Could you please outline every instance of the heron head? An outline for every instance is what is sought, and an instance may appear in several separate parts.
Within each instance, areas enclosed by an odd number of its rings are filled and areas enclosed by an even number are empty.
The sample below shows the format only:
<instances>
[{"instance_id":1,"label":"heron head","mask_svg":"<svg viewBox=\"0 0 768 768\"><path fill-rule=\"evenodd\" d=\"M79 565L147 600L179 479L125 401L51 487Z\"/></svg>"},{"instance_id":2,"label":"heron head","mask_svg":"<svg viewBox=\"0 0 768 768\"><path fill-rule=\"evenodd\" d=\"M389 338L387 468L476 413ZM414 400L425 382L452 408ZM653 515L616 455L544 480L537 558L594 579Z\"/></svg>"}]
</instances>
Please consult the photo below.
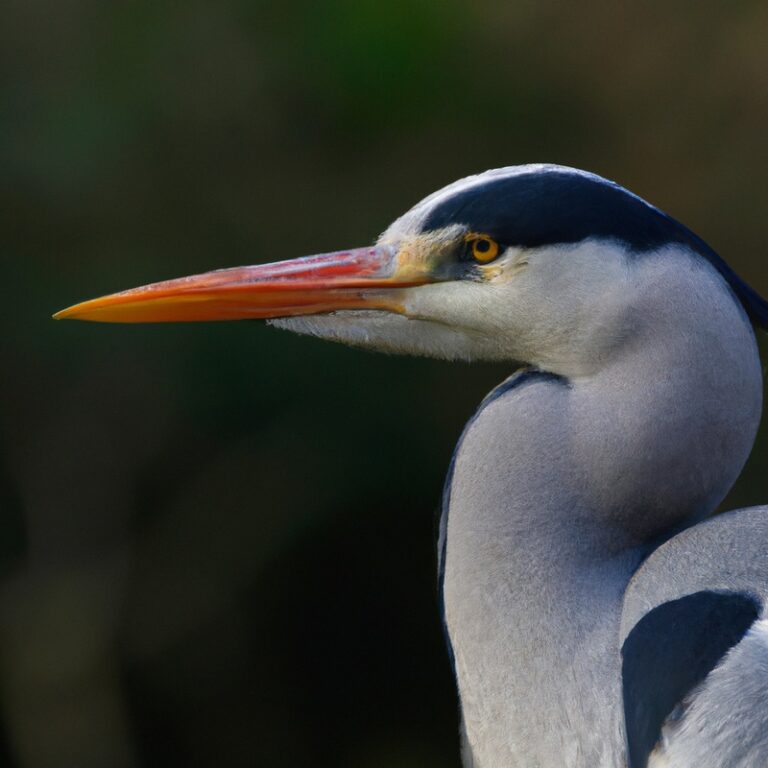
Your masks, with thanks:
<instances>
[{"instance_id":1,"label":"heron head","mask_svg":"<svg viewBox=\"0 0 768 768\"><path fill-rule=\"evenodd\" d=\"M55 317L114 322L147 322L263 318L282 328L365 347L451 359L510 359L566 374L587 373L611 359L633 333L638 319L633 309L642 286L639 254L679 251L697 252L717 268L751 313L768 317L763 303L689 230L627 190L594 174L554 165L528 165L493 170L457 181L421 201L387 228L374 246L263 265L228 269L157 283L78 304L59 313Z\"/></svg>"}]
</instances>

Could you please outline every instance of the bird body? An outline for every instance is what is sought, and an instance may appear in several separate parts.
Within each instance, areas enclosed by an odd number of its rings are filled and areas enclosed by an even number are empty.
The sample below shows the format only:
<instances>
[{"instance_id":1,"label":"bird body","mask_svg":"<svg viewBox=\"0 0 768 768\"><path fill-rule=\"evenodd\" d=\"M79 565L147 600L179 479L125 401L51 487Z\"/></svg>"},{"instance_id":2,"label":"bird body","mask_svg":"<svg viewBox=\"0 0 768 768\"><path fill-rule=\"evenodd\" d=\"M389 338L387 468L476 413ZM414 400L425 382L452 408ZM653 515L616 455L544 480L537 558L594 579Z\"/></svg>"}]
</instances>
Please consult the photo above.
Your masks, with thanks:
<instances>
[{"instance_id":1,"label":"bird body","mask_svg":"<svg viewBox=\"0 0 768 768\"><path fill-rule=\"evenodd\" d=\"M373 247L168 281L77 305L59 316L122 321L268 318L280 327L361 346L444 358L505 360L525 365L485 399L460 438L446 481L439 540L440 600L461 703L464 763L473 768L764 768L768 762L768 510L755 507L704 521L723 499L748 458L761 416L762 374L752 324L768 326L768 306L696 234L623 188L596 175L558 166L537 165L500 169L461 180L427 197L390 226Z\"/></svg>"},{"instance_id":2,"label":"bird body","mask_svg":"<svg viewBox=\"0 0 768 768\"><path fill-rule=\"evenodd\" d=\"M661 743L652 751L648 768L725 768L758 768L768 763L768 629L764 607L768 601L768 507L757 507L729 512L685 529L653 551L633 576L625 593L619 641L624 648L642 624L676 606L684 610L667 622L667 629L655 627L652 648L656 653L648 683L658 689L671 682L672 689L678 689L692 663L707 652L707 644L717 640L717 633L736 632L726 639L730 648L690 689L663 726ZM742 611L724 611L725 627L710 610L685 611L684 604L714 594L723 606L723 599L741 599ZM643 748L652 748L647 738ZM667 656L672 666L664 663Z\"/></svg>"}]
</instances>

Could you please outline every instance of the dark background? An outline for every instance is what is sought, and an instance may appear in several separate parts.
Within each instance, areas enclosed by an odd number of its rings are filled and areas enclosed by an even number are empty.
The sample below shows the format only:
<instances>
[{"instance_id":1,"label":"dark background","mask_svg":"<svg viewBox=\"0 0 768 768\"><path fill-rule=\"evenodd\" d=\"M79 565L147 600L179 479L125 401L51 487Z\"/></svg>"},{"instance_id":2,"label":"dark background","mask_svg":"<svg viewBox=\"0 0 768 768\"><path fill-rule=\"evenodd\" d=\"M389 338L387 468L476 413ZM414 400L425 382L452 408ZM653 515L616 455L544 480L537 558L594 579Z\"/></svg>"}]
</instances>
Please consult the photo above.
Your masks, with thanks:
<instances>
[{"instance_id":1,"label":"dark background","mask_svg":"<svg viewBox=\"0 0 768 768\"><path fill-rule=\"evenodd\" d=\"M210 1L5 0L0 7L0 322L0 657L0 764L19 767L246 766L425 768L458 766L457 707L435 603L434 517L451 448L476 403L509 369L377 356L279 332L257 323L130 327L51 322L50 313L83 298L208 268L269 261L369 243L395 217L427 193L463 175L502 165L545 160L584 167L620 181L701 233L755 287L768 294L766 248L768 193L768 5L764 2L600 2L413 0ZM726 507L768 500L764 476L766 439L763 435Z\"/></svg>"}]
</instances>

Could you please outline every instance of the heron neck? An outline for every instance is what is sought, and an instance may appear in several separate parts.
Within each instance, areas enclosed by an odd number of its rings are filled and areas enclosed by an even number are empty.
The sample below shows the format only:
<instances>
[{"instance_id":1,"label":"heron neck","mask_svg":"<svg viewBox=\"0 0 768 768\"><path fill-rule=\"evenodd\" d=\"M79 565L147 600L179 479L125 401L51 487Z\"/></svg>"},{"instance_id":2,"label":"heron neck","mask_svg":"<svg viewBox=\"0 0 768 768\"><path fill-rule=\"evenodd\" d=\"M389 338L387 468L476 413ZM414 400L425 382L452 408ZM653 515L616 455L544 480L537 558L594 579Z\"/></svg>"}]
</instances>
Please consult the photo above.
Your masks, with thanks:
<instances>
[{"instance_id":1,"label":"heron neck","mask_svg":"<svg viewBox=\"0 0 768 768\"><path fill-rule=\"evenodd\" d=\"M570 380L532 371L512 378L484 403L466 429L455 454L444 511L443 596L446 622L453 651L467 740L474 768L619 766L624 742L621 736L619 625L624 589L641 559L662 536L713 511L737 477L752 445L761 407L760 367L751 330L731 298L720 286L709 295L703 290L693 303L662 306L621 355L596 375Z\"/></svg>"}]
</instances>

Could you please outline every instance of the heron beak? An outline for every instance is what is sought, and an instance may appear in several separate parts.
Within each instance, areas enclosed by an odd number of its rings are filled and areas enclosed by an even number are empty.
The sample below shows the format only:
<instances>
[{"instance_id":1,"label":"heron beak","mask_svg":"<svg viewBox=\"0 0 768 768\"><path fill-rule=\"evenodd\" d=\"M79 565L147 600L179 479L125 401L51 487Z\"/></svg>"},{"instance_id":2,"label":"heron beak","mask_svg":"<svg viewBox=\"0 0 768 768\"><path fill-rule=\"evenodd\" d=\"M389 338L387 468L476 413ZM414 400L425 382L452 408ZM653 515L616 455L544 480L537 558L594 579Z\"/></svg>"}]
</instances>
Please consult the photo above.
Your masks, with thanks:
<instances>
[{"instance_id":1,"label":"heron beak","mask_svg":"<svg viewBox=\"0 0 768 768\"><path fill-rule=\"evenodd\" d=\"M402 313L402 289L432 281L426 264L420 260L401 258L395 245L380 245L372 247L329 253L269 264L218 270L197 275L155 283L80 303L56 313L53 318L126 323L260 319L324 313L349 309L375 309Z\"/></svg>"}]
</instances>

